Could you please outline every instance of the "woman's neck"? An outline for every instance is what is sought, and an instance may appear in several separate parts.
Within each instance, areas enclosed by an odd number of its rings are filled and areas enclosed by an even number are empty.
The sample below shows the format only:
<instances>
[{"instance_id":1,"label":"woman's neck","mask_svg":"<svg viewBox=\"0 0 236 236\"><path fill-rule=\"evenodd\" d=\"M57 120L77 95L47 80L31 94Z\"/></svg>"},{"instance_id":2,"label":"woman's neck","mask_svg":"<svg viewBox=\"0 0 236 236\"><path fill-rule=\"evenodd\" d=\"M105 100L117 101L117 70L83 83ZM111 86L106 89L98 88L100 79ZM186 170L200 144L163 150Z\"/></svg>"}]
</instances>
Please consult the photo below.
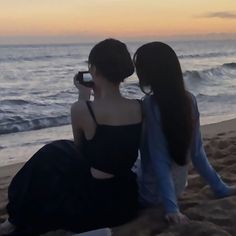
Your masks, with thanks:
<instances>
[{"instance_id":1,"label":"woman's neck","mask_svg":"<svg viewBox=\"0 0 236 236\"><path fill-rule=\"evenodd\" d=\"M113 100L120 99L122 97L120 92L119 85L108 83L110 84L102 84L104 85L100 87L95 89L94 92L95 100Z\"/></svg>"}]
</instances>

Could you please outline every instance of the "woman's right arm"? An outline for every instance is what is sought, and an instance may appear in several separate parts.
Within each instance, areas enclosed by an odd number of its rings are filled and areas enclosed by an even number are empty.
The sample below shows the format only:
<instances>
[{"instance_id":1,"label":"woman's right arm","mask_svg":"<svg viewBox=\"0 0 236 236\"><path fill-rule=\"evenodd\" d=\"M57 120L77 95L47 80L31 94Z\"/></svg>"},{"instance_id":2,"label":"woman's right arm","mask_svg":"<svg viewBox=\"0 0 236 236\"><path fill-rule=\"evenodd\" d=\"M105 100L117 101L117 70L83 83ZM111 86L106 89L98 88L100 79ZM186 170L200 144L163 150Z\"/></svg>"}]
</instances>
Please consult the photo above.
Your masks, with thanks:
<instances>
[{"instance_id":1,"label":"woman's right arm","mask_svg":"<svg viewBox=\"0 0 236 236\"><path fill-rule=\"evenodd\" d=\"M80 146L82 142L81 142L83 138L83 124L85 119L83 118L84 116L84 110L88 108L85 107L85 101L86 101L90 100L90 96L91 94L92 88L89 88L82 85L79 82L76 78L76 75L74 78L74 84L75 86L78 90L78 101L71 105L71 118L72 130L75 144L77 145L75 146Z\"/></svg>"},{"instance_id":2,"label":"woman's right arm","mask_svg":"<svg viewBox=\"0 0 236 236\"><path fill-rule=\"evenodd\" d=\"M79 147L80 146L82 142L83 132L83 117L84 115L83 108L84 110L82 102L75 102L71 107L71 122L73 135L75 144Z\"/></svg>"}]
</instances>

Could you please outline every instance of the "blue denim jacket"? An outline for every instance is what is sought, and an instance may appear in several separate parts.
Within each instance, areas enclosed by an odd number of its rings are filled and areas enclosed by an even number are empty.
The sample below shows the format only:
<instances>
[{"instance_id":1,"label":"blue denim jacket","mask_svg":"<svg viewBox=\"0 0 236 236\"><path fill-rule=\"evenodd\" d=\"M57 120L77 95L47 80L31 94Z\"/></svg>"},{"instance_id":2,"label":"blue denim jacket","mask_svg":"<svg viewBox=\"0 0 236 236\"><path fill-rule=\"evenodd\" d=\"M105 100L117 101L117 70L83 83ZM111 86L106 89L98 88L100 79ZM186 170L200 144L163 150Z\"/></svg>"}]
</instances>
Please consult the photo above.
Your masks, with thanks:
<instances>
[{"instance_id":1,"label":"blue denim jacket","mask_svg":"<svg viewBox=\"0 0 236 236\"><path fill-rule=\"evenodd\" d=\"M167 146L167 142L162 129L159 109L152 96L146 96L143 102L144 104L144 112L145 116L144 129L141 152L141 165L139 165L137 171L141 202L147 206L156 205L162 202L166 213L175 213L179 211L177 200L177 198L185 188L187 183L187 166L182 167L178 166L171 160ZM229 195L229 188L222 180L208 161L204 149L200 130L199 113L195 97L191 93L193 105L194 115L196 121L193 142L189 153L193 165L198 172L210 186L217 197L224 197Z\"/></svg>"}]
</instances>

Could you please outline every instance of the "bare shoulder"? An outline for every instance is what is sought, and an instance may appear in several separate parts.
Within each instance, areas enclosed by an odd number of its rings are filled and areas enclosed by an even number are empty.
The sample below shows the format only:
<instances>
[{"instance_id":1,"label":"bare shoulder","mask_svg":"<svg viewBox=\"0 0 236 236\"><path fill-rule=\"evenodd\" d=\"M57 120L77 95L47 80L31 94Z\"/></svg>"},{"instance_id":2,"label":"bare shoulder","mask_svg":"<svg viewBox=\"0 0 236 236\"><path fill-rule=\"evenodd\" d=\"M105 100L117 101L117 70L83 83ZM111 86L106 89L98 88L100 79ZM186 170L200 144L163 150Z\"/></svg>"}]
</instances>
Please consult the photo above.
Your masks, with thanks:
<instances>
[{"instance_id":1,"label":"bare shoulder","mask_svg":"<svg viewBox=\"0 0 236 236\"><path fill-rule=\"evenodd\" d=\"M139 119L141 119L142 113L142 104L141 100L133 99L127 99L127 106L126 108L128 111L129 116L139 117Z\"/></svg>"},{"instance_id":2,"label":"bare shoulder","mask_svg":"<svg viewBox=\"0 0 236 236\"><path fill-rule=\"evenodd\" d=\"M71 112L74 113L83 113L85 111L86 105L84 101L78 101L74 102L71 106Z\"/></svg>"}]
</instances>

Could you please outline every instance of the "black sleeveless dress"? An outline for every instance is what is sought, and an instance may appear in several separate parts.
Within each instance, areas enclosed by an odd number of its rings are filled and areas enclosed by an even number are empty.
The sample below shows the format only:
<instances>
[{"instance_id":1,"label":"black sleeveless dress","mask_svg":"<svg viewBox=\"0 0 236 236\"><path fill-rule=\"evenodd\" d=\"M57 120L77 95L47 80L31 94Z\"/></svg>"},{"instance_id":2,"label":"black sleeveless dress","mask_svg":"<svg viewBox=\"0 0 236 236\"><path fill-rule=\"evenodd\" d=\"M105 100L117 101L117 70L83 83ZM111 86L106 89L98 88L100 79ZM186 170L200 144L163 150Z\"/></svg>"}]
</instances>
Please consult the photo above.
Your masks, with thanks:
<instances>
[{"instance_id":1,"label":"black sleeveless dress","mask_svg":"<svg viewBox=\"0 0 236 236\"><path fill-rule=\"evenodd\" d=\"M138 207L138 193L135 174L131 170L138 154L141 131L141 123L118 126L113 126L98 124L92 109L91 104L87 102L88 108L97 126L95 136L90 140L83 139L82 149L78 150L73 141L65 140L58 140L46 145L33 155L33 156L14 177L9 187L9 202L7 206L9 217L9 221L16 226L16 231L11 235L38 235L52 230L61 229L69 230L78 233L104 227L113 227L124 223L131 219L136 215ZM97 179L92 176L90 170L91 166L95 168L114 175L114 177L109 179Z\"/></svg>"}]
</instances>

